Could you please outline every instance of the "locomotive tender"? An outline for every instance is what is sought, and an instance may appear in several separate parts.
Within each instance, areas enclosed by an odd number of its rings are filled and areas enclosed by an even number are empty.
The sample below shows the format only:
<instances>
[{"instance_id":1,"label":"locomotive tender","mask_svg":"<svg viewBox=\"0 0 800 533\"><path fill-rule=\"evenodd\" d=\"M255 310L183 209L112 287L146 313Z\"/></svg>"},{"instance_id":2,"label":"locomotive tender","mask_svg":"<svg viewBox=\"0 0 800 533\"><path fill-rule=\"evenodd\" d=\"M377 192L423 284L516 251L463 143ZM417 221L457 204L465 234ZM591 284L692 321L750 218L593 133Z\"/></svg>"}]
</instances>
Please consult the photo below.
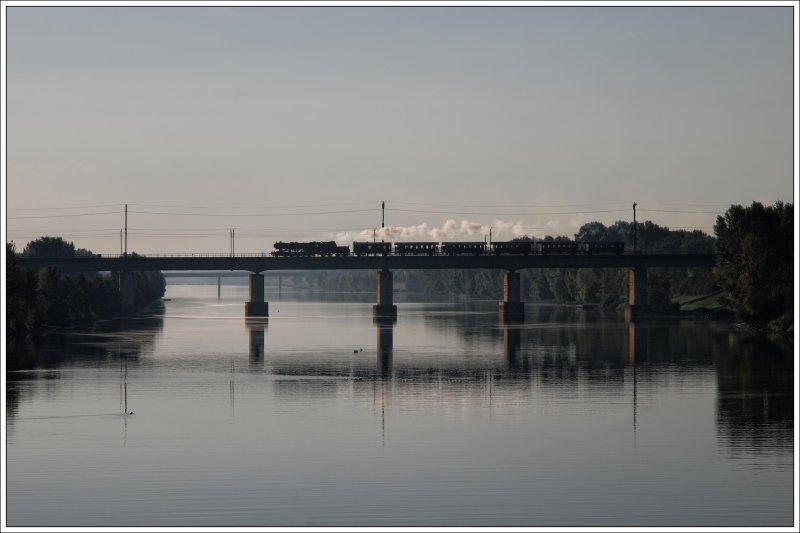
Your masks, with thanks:
<instances>
[{"instance_id":1,"label":"locomotive tender","mask_svg":"<svg viewBox=\"0 0 800 533\"><path fill-rule=\"evenodd\" d=\"M589 254L622 254L624 250L624 241L496 241L491 243L481 242L396 242L353 242L352 249L347 246L338 246L334 241L288 242L275 242L271 255L279 257L306 257L310 256L329 257L365 256L410 255L445 255L449 256L464 255L521 255L574 254L578 253Z\"/></svg>"}]
</instances>

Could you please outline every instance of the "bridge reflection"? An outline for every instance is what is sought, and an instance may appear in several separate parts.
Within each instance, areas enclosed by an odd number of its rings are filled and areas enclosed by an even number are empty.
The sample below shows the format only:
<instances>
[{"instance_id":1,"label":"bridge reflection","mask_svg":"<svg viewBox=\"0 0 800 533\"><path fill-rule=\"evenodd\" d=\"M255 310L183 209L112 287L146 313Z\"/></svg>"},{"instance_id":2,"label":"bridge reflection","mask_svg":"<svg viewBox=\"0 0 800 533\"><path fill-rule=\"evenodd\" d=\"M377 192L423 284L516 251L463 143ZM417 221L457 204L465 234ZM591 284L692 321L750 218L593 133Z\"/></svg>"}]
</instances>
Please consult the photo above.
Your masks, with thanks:
<instances>
[{"instance_id":1,"label":"bridge reflection","mask_svg":"<svg viewBox=\"0 0 800 533\"><path fill-rule=\"evenodd\" d=\"M705 387L712 374L717 373L717 430L723 444L734 448L779 434L781 439L791 439L793 428L785 423L792 413L792 381L783 350L764 342L745 342L737 337L728 343L729 330L704 323L689 324L676 321L633 322L585 320L556 309L542 311L541 321L496 321L497 327L476 331L475 324L485 322L487 316L468 313L461 315L434 314L422 317L434 329L438 320L443 332L461 328L467 346L482 343L491 351L484 357L474 359L436 354L426 355L417 350L395 350L395 323L375 322L375 354L308 359L288 358L275 353L270 370L278 380L273 391L281 398L337 398L345 388L353 396L373 397L382 422L390 409L442 409L462 412L486 409L519 410L536 403L540 397L574 399L576 395L615 399L630 406L632 435L635 444L640 419L650 413L652 394L677 380L691 386ZM264 363L263 329L254 328L250 362Z\"/></svg>"},{"instance_id":2,"label":"bridge reflection","mask_svg":"<svg viewBox=\"0 0 800 533\"><path fill-rule=\"evenodd\" d=\"M247 318L245 322L246 327L249 333L249 358L251 369L258 369L263 368L264 364L265 348L265 334L268 324L268 318L256 317L258 318Z\"/></svg>"},{"instance_id":3,"label":"bridge reflection","mask_svg":"<svg viewBox=\"0 0 800 533\"><path fill-rule=\"evenodd\" d=\"M268 319L247 320L246 326L250 372L274 375L273 392L284 400L296 397L323 399L334 398L346 389L348 395L379 398L381 409L396 406L458 410L493 408L511 410L528 408L544 397L574 399L576 395L614 398L631 406L634 426L651 411L653 395L679 381L688 391L710 385L716 392L716 421L719 441L732 450L749 447L760 441L790 443L795 431L791 423L794 409L792 348L772 340L732 331L723 323L675 321L624 322L616 318L604 319L571 309L533 307L525 320L501 322L494 312L480 313L478 309L455 313L429 312L406 314L403 319L423 321L408 328L393 322L374 321L375 341L355 354L352 349L307 357L296 353L288 354L267 344ZM125 321L124 332L94 332L90 335L71 334L69 343L52 338L10 347L8 356L7 413L12 432L19 407L45 388L56 390L65 375L57 371L63 366L106 365L119 372L121 360L140 376L159 366L158 358L138 356L156 352L164 320L162 312L151 318ZM453 349L429 354L405 333L426 329L453 336ZM233 408L234 378L240 379L232 365L230 391ZM259 379L245 384L264 383Z\"/></svg>"},{"instance_id":4,"label":"bridge reflection","mask_svg":"<svg viewBox=\"0 0 800 533\"><path fill-rule=\"evenodd\" d=\"M393 347L394 341L393 336L396 320L374 319L376 334L376 375L383 379L392 379ZM260 371L264 369L265 359L265 346L266 332L268 328L268 318L249 318L244 322L248 331L249 361L251 370ZM319 362L313 366L318 366Z\"/></svg>"},{"instance_id":5,"label":"bridge reflection","mask_svg":"<svg viewBox=\"0 0 800 533\"><path fill-rule=\"evenodd\" d=\"M390 320L374 320L376 328L377 366L378 375L383 379L391 379L393 363L394 321Z\"/></svg>"},{"instance_id":6,"label":"bridge reflection","mask_svg":"<svg viewBox=\"0 0 800 533\"><path fill-rule=\"evenodd\" d=\"M496 329L486 329L476 332L475 324L485 323L485 316L466 313L462 316L432 316L424 318L435 329L437 320L455 320L456 329L463 326L466 344L479 343L488 346L502 346L502 352L469 363L458 357L456 348L452 357L440 357L404 359L398 368L394 348L396 320L372 319L375 330L374 360L370 363L362 349L351 357L339 354L330 358L287 358L280 353L269 354L265 344L269 318L252 318L247 320L249 362L252 370L263 371L269 361L271 372L296 376L306 375L355 378L360 379L402 380L435 374L470 382L483 380L487 369L509 381L538 381L544 384L563 384L582 380L604 386L622 386L636 363L672 358L673 353L680 352L683 344L670 336L668 326L655 326L639 322L617 323L611 328L558 327L559 320L552 326L546 322L528 322L524 320L498 320ZM549 319L562 317L557 309L553 315L545 315ZM700 355L706 365L712 363L711 357ZM453 331L451 322L441 329Z\"/></svg>"}]
</instances>

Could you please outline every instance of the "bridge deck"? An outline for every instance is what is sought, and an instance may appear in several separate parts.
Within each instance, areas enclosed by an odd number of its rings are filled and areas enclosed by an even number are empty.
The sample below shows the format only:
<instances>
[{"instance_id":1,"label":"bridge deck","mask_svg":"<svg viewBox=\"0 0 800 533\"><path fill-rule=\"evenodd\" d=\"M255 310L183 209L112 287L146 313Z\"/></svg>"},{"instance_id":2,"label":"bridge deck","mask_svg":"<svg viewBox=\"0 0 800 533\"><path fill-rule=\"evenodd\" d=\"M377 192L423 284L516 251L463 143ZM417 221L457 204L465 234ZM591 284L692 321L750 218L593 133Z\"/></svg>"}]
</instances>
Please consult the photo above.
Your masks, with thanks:
<instances>
[{"instance_id":1,"label":"bridge deck","mask_svg":"<svg viewBox=\"0 0 800 533\"><path fill-rule=\"evenodd\" d=\"M174 256L128 257L18 258L19 265L34 270L51 265L62 272L171 270L198 271L216 270L253 272L298 270L391 269L468 269L477 268L515 270L530 268L646 268L661 267L680 268L691 267L712 268L716 263L716 256L712 254L623 254L619 255L562 255L496 256L492 255L470 256L420 256L320 257L277 257L254 255L226 256L200 255Z\"/></svg>"}]
</instances>

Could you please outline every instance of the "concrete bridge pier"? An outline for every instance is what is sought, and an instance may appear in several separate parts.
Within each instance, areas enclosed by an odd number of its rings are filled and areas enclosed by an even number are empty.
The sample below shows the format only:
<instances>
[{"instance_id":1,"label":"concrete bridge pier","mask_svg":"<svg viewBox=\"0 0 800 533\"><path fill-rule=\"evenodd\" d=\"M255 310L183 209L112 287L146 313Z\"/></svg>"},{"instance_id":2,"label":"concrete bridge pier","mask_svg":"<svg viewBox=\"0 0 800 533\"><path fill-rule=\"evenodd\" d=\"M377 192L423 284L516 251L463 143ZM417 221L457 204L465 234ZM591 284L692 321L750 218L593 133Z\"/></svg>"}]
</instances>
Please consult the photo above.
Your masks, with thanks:
<instances>
[{"instance_id":1,"label":"concrete bridge pier","mask_svg":"<svg viewBox=\"0 0 800 533\"><path fill-rule=\"evenodd\" d=\"M524 302L521 301L520 292L521 294L520 273L517 271L507 271L504 273L503 288L503 301L499 302L501 322L518 322L524 318Z\"/></svg>"},{"instance_id":2,"label":"concrete bridge pier","mask_svg":"<svg viewBox=\"0 0 800 533\"><path fill-rule=\"evenodd\" d=\"M245 304L245 313L246 317L268 317L268 304L264 299L264 278L263 274L257 273L251 273L249 279L249 296L250 300Z\"/></svg>"},{"instance_id":3,"label":"concrete bridge pier","mask_svg":"<svg viewBox=\"0 0 800 533\"><path fill-rule=\"evenodd\" d=\"M397 317L397 307L393 303L393 275L391 270L383 269L377 272L377 303L373 307L373 318L379 320L395 320Z\"/></svg>"},{"instance_id":4,"label":"concrete bridge pier","mask_svg":"<svg viewBox=\"0 0 800 533\"><path fill-rule=\"evenodd\" d=\"M648 311L647 298L647 268L640 266L629 269L628 292L628 303L625 309L625 317L627 321L646 316Z\"/></svg>"}]
</instances>

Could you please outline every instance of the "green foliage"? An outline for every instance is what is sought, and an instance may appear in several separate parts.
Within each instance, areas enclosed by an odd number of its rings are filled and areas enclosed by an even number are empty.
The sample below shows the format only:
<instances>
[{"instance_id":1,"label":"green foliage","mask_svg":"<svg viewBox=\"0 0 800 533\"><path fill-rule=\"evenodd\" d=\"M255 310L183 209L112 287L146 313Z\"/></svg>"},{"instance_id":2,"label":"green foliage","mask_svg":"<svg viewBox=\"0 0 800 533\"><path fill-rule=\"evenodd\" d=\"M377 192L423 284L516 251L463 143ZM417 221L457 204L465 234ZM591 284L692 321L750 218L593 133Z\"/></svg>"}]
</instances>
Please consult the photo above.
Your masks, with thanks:
<instances>
[{"instance_id":1,"label":"green foliage","mask_svg":"<svg viewBox=\"0 0 800 533\"><path fill-rule=\"evenodd\" d=\"M112 273L62 274L53 268L46 268L34 273L18 265L15 243L11 242L6 244L7 330L9 340L23 337L34 331L47 327L87 327L99 320L112 318L120 315L122 310L122 299L118 284L118 276ZM29 243L25 248L22 255L34 257L72 257L78 255L93 255L91 251L82 249L76 250L73 243L68 243L59 237L43 237ZM165 281L161 272L134 272L134 300L142 306L164 295Z\"/></svg>"},{"instance_id":2,"label":"green foliage","mask_svg":"<svg viewBox=\"0 0 800 533\"><path fill-rule=\"evenodd\" d=\"M489 299L499 298L502 294L502 273L493 269L460 270L423 270L417 271L419 289L428 296L445 299L458 298Z\"/></svg>"},{"instance_id":3,"label":"green foliage","mask_svg":"<svg viewBox=\"0 0 800 533\"><path fill-rule=\"evenodd\" d=\"M11 242L6 245L7 254L6 259L6 304L7 334L9 338L21 337L29 332L32 319L32 312L35 308L36 296L36 285L33 273L20 267L17 262L16 245Z\"/></svg>"},{"instance_id":4,"label":"green foliage","mask_svg":"<svg viewBox=\"0 0 800 533\"><path fill-rule=\"evenodd\" d=\"M755 201L749 208L734 204L723 216L718 217L715 227L718 255L717 276L719 283L742 320L759 326L763 326L793 311L793 205L779 202L767 207Z\"/></svg>"},{"instance_id":5,"label":"green foliage","mask_svg":"<svg viewBox=\"0 0 800 533\"><path fill-rule=\"evenodd\" d=\"M606 308L613 308L627 297L628 274L622 269L533 269L523 271L522 282L527 301L567 304L578 303L597 303ZM695 269L650 269L648 286L648 302L652 305L668 305L673 294L701 295L716 290L715 278L710 271ZM714 238L699 231L674 231L646 220L637 226L637 249L646 253L714 253ZM632 247L633 225L621 220L608 227L595 221L583 225L573 237L578 241L597 241L602 242L623 241L629 251ZM566 237L548 237L541 240L566 240Z\"/></svg>"},{"instance_id":6,"label":"green foliage","mask_svg":"<svg viewBox=\"0 0 800 533\"><path fill-rule=\"evenodd\" d=\"M135 271L133 274L134 302L138 305L143 305L162 297L165 293L166 285L165 279L163 275L160 271ZM132 257L140 257L138 253L133 252L129 254ZM120 273L115 273L116 277Z\"/></svg>"},{"instance_id":7,"label":"green foliage","mask_svg":"<svg viewBox=\"0 0 800 533\"><path fill-rule=\"evenodd\" d=\"M648 273L647 280L647 304L654 307L662 308L669 307L671 300L671 286L669 277L653 273Z\"/></svg>"},{"instance_id":8,"label":"green foliage","mask_svg":"<svg viewBox=\"0 0 800 533\"><path fill-rule=\"evenodd\" d=\"M73 243L64 241L61 237L53 237L45 236L28 243L22 253L23 256L30 257L73 257L77 254Z\"/></svg>"}]
</instances>

